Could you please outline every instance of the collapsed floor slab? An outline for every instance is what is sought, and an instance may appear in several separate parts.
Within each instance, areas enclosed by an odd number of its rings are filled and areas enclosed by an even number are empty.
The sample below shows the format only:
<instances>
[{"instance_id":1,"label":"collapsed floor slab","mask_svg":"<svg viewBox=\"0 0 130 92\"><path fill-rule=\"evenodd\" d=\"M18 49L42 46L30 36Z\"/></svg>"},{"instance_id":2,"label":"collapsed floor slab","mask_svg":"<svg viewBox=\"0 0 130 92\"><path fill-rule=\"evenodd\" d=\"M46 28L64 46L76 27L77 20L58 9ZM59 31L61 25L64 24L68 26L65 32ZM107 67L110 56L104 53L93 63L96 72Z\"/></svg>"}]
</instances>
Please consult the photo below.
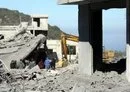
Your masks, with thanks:
<instances>
[{"instance_id":1,"label":"collapsed floor slab","mask_svg":"<svg viewBox=\"0 0 130 92\"><path fill-rule=\"evenodd\" d=\"M45 36L40 34L41 35L36 36L38 37L32 37L34 38L30 39L31 40L27 42L23 45L19 47L19 49L12 53L0 55L0 57L4 64L9 70L10 68L10 64L12 60L20 61L18 60L23 59L27 57L40 43L44 43L46 41L46 37ZM13 47L11 48L15 48L17 47ZM5 48L3 49L7 49L7 50L9 49ZM8 52L10 52L9 50Z\"/></svg>"}]
</instances>

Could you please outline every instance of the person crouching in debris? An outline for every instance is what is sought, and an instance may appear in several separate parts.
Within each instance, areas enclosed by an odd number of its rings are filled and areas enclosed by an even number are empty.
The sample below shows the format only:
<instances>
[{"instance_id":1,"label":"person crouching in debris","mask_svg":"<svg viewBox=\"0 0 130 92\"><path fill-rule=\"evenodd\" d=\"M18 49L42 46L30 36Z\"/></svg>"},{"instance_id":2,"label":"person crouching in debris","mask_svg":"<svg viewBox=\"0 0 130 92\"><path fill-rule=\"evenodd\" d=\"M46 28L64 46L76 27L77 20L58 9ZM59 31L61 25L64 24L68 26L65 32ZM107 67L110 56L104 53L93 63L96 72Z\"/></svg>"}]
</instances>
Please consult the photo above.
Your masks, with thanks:
<instances>
[{"instance_id":1,"label":"person crouching in debris","mask_svg":"<svg viewBox=\"0 0 130 92\"><path fill-rule=\"evenodd\" d=\"M47 69L48 71L51 67L51 60L47 57L44 63L46 71Z\"/></svg>"},{"instance_id":2,"label":"person crouching in debris","mask_svg":"<svg viewBox=\"0 0 130 92\"><path fill-rule=\"evenodd\" d=\"M28 69L30 69L34 67L35 65L36 67L36 63L34 59L32 57L31 60L28 66Z\"/></svg>"},{"instance_id":3,"label":"person crouching in debris","mask_svg":"<svg viewBox=\"0 0 130 92\"><path fill-rule=\"evenodd\" d=\"M23 59L20 59L20 61L16 61L16 66L17 64L16 68L19 69L24 69L25 67L25 65Z\"/></svg>"}]
</instances>

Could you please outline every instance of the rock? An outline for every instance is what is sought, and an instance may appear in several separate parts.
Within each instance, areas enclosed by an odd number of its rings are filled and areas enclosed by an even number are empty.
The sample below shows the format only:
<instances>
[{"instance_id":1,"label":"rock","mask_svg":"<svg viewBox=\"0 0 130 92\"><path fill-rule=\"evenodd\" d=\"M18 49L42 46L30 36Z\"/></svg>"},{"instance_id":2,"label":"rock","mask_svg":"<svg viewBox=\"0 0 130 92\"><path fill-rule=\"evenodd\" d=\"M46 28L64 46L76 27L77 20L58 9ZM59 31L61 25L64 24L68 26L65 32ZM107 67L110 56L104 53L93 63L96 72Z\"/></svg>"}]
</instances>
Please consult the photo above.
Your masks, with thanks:
<instances>
[{"instance_id":1,"label":"rock","mask_svg":"<svg viewBox=\"0 0 130 92\"><path fill-rule=\"evenodd\" d=\"M28 73L31 74L35 72L38 72L36 73L41 72L41 70L37 64L36 66L29 70Z\"/></svg>"},{"instance_id":2,"label":"rock","mask_svg":"<svg viewBox=\"0 0 130 92\"><path fill-rule=\"evenodd\" d=\"M85 84L82 84L76 83L73 88L71 92L89 92L91 91L87 91L86 86L85 88Z\"/></svg>"},{"instance_id":3,"label":"rock","mask_svg":"<svg viewBox=\"0 0 130 92\"><path fill-rule=\"evenodd\" d=\"M43 79L43 75L41 74L36 73L36 78L39 79Z\"/></svg>"},{"instance_id":4,"label":"rock","mask_svg":"<svg viewBox=\"0 0 130 92\"><path fill-rule=\"evenodd\" d=\"M25 67L24 63L21 61L17 61L16 64L17 69L24 69Z\"/></svg>"}]
</instances>

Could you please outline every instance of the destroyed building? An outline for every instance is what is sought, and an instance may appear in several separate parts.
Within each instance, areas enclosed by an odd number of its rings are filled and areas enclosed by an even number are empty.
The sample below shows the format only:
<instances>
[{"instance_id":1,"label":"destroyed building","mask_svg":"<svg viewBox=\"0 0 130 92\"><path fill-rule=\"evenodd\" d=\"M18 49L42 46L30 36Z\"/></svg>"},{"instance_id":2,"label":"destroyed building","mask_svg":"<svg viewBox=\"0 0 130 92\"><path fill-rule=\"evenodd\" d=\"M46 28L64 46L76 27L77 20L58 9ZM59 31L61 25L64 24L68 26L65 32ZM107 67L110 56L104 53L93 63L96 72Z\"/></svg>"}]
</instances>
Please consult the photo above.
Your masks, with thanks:
<instances>
[{"instance_id":1,"label":"destroyed building","mask_svg":"<svg viewBox=\"0 0 130 92\"><path fill-rule=\"evenodd\" d=\"M24 22L22 23L18 26L1 26L0 29L1 32L0 32L4 37L4 39L0 40L0 58L2 62L7 69L10 69L11 63L21 62L19 61L22 60L26 60L24 59L30 60L32 59L38 62L35 62L37 65L40 60L37 60L37 58L41 58L40 54L41 55L43 55L45 53L46 43L46 39L48 27L48 22L47 24L48 16L46 15L33 15L32 17L31 26L29 26L27 22ZM37 55L39 56L34 56L34 54L38 54L36 53L41 53ZM38 52L41 51L41 50L38 49L42 49L42 51L43 52ZM18 67L13 67L16 68L20 68ZM21 67L24 68L26 67Z\"/></svg>"}]
</instances>

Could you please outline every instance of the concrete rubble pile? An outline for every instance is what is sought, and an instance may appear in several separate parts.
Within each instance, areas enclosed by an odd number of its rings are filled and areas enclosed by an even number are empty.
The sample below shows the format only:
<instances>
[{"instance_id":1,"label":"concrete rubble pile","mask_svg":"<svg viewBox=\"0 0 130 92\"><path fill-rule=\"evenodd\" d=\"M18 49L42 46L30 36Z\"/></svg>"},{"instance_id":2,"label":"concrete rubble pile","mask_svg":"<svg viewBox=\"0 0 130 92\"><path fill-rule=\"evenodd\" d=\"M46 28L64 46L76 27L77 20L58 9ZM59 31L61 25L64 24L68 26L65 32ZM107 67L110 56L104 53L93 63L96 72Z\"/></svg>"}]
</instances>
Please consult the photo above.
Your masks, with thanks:
<instances>
[{"instance_id":1,"label":"concrete rubble pile","mask_svg":"<svg viewBox=\"0 0 130 92\"><path fill-rule=\"evenodd\" d=\"M66 67L62 68L56 68L56 70L51 70L47 71L46 69L40 69L38 65L37 65L30 69L24 68L26 69L8 69L10 68L10 64L12 60L20 61L20 59L25 59L34 49L38 47L45 42L46 39L44 35L40 35L36 36L36 37L29 33L26 28L22 27L21 27L19 32L14 35L14 36L7 40L1 40L0 43L0 92L130 92L130 83L127 82L125 75L125 73L120 74L120 75L116 72L113 71L109 72L105 72L105 73L97 71L92 75L91 76L80 74L78 71L78 64L71 64Z\"/></svg>"},{"instance_id":2,"label":"concrete rubble pile","mask_svg":"<svg viewBox=\"0 0 130 92\"><path fill-rule=\"evenodd\" d=\"M4 81L10 82L13 81L12 78L11 74L7 71L5 69L1 61L0 62L0 83Z\"/></svg>"},{"instance_id":3,"label":"concrete rubble pile","mask_svg":"<svg viewBox=\"0 0 130 92\"><path fill-rule=\"evenodd\" d=\"M37 36L33 36L32 34L27 31L27 27L21 27L17 30L19 30L18 33L17 33L12 37L9 39L5 40L1 40L0 43L0 58L3 62L3 63L8 70L10 68L10 64L12 60L20 61L20 59L25 59L34 49L38 47L38 45L43 44L45 42L46 38L45 36L41 34Z\"/></svg>"},{"instance_id":4,"label":"concrete rubble pile","mask_svg":"<svg viewBox=\"0 0 130 92\"><path fill-rule=\"evenodd\" d=\"M75 84L73 88L72 92L130 92L130 84L127 80L125 76L125 73L122 73L120 76L117 72L113 71L105 73L98 71L96 71L92 76L82 75L83 76L79 75L81 74L77 75L77 80L78 80Z\"/></svg>"},{"instance_id":5,"label":"concrete rubble pile","mask_svg":"<svg viewBox=\"0 0 130 92\"><path fill-rule=\"evenodd\" d=\"M39 69L38 65L34 67L30 70L25 70L27 69L21 70L19 70L15 69L10 72L15 80L7 83L8 82L2 82L0 85L0 89L3 91L0 91L1 92L5 91L3 92L129 92L130 90L130 83L127 82L126 78L124 73L120 75L113 71L105 73L104 73L97 71L91 76L86 75L82 75L78 73L78 66L77 64L73 64L64 68L60 68L55 70L46 71L45 69Z\"/></svg>"},{"instance_id":6,"label":"concrete rubble pile","mask_svg":"<svg viewBox=\"0 0 130 92\"><path fill-rule=\"evenodd\" d=\"M75 83L71 77L71 76L75 74L77 70L77 65L72 65L74 66L69 66L65 68L58 69L54 71L54 70L47 71L44 69L40 70L38 66L36 66L29 70L25 69L24 70L14 69L10 71L11 74L14 80L14 81L9 82L5 81L1 82L0 87L0 92L70 92L72 90L74 83Z\"/></svg>"}]
</instances>

